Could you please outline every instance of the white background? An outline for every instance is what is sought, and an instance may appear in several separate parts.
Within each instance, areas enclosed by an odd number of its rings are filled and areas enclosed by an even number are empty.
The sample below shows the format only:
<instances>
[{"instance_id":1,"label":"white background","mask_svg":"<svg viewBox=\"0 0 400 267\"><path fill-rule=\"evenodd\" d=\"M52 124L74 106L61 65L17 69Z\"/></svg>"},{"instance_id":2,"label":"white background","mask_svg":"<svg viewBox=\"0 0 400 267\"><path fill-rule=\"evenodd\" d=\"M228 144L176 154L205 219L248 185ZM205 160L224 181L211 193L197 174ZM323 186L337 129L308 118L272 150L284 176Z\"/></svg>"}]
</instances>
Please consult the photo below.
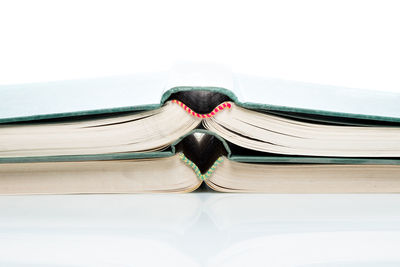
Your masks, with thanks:
<instances>
[{"instance_id":1,"label":"white background","mask_svg":"<svg viewBox=\"0 0 400 267\"><path fill-rule=\"evenodd\" d=\"M215 62L232 67L234 71L272 77L326 84L400 92L400 21L398 1L339 0L331 1L217 1L213 0L191 1L186 0L156 1L152 0L142 1L35 1L1 0L0 5L0 84L92 77L160 70L168 70L175 61L200 61Z\"/></svg>"},{"instance_id":2,"label":"white background","mask_svg":"<svg viewBox=\"0 0 400 267\"><path fill-rule=\"evenodd\" d=\"M0 84L35 82L168 70L175 61L204 61L224 64L238 72L317 83L400 92L400 9L398 1L201 1L4 1L0 0ZM156 197L152 195L110 196L96 196L0 197L0 265L9 266L108 266L179 266L243 266L247 264L267 266L400 266L399 196L360 195L346 196L271 196L241 195L239 201L235 195L206 193L201 192L189 195ZM218 207L218 203L225 203L213 214L210 207ZM222 202L208 199L217 197L227 198Z\"/></svg>"}]
</instances>

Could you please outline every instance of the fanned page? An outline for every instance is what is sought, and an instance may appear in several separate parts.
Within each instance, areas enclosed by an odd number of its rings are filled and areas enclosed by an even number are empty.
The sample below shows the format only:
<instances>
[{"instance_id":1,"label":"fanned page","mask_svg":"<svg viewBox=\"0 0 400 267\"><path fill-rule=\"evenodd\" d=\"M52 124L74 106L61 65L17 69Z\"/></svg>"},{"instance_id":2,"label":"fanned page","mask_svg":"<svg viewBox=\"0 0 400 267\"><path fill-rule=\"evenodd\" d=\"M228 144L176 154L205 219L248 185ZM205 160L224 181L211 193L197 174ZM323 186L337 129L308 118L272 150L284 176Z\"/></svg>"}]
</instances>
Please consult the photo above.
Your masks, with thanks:
<instances>
[{"instance_id":1,"label":"fanned page","mask_svg":"<svg viewBox=\"0 0 400 267\"><path fill-rule=\"evenodd\" d=\"M264 156L259 153L272 153L278 155L333 157L367 157L381 158L400 157L400 127L376 127L325 125L299 121L245 109L229 101L219 104L208 113L198 113L179 100L170 100L161 108L133 114L114 116L110 118L40 123L5 124L0 126L0 149L0 157L6 158L13 157L37 157L79 155L89 155L113 153L137 153L161 151L172 145L175 141L199 127L203 127L227 141L248 150L251 155ZM171 125L171 118L176 122Z\"/></svg>"},{"instance_id":2,"label":"fanned page","mask_svg":"<svg viewBox=\"0 0 400 267\"><path fill-rule=\"evenodd\" d=\"M189 192L198 188L202 182L190 168L186 167L178 155L169 157L121 160L84 161L66 162L44 162L22 163L0 163L0 194L65 194L88 193L124 193Z\"/></svg>"}]
</instances>

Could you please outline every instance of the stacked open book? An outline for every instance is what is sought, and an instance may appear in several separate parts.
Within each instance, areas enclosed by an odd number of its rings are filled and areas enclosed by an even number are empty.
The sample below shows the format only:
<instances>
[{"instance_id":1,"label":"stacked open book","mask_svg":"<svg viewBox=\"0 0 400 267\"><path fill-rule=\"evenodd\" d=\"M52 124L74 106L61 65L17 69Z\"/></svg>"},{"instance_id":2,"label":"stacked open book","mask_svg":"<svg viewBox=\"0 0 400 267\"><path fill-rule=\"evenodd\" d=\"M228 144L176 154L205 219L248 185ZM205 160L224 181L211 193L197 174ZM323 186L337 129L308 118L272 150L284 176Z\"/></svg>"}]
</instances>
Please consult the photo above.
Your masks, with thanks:
<instances>
[{"instance_id":1,"label":"stacked open book","mask_svg":"<svg viewBox=\"0 0 400 267\"><path fill-rule=\"evenodd\" d=\"M192 71L178 68L167 76L163 73L77 81L55 82L44 84L32 84L0 87L0 194L27 193L119 193L142 192L187 192L197 189L203 182L217 191L289 192L400 192L400 98L399 94L331 87L235 75L220 70Z\"/></svg>"}]
</instances>

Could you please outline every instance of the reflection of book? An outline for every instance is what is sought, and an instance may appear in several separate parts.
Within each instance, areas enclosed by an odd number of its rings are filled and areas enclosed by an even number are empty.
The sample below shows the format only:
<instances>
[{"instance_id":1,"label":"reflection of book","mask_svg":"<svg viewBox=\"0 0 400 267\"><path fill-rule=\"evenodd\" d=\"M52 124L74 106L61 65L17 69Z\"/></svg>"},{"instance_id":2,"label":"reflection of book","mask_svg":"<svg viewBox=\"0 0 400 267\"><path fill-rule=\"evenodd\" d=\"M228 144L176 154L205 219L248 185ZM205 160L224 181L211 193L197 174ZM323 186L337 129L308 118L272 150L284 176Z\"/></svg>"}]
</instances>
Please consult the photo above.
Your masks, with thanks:
<instances>
[{"instance_id":1,"label":"reflection of book","mask_svg":"<svg viewBox=\"0 0 400 267\"><path fill-rule=\"evenodd\" d=\"M20 263L57 266L61 261L66 265L90 265L95 263L99 266L124 264L137 265L144 262L149 264L164 262L164 266L175 266L181 263L187 266L240 266L245 261L274 265L293 266L296 260L299 266L331 261L332 254L339 255L343 262L369 260L381 263L386 257L386 262L400 262L400 256L395 250L400 241L400 213L399 209L400 199L398 195L282 195L232 194L196 193L192 194L127 195L33 196L4 196L0 198L0 263L9 266ZM286 254L293 257L282 257Z\"/></svg>"},{"instance_id":2,"label":"reflection of book","mask_svg":"<svg viewBox=\"0 0 400 267\"><path fill-rule=\"evenodd\" d=\"M206 213L219 228L234 231L239 229L256 232L276 232L277 228L270 226L274 225L284 230L286 225L290 226L285 230L307 231L319 231L318 227L322 226L324 231L329 230L332 226L337 227L342 223L345 224L348 230L361 230L360 226L360 222L373 228L384 225L388 222L395 226L400 221L400 212L396 210L400 203L400 198L396 195L340 195L336 194L324 195L320 194L306 195L301 195L295 194L291 195L233 194L211 194L206 203ZM354 228L348 228L353 224Z\"/></svg>"},{"instance_id":3,"label":"reflection of book","mask_svg":"<svg viewBox=\"0 0 400 267\"><path fill-rule=\"evenodd\" d=\"M400 256L396 251L400 241L400 212L398 208L400 204L400 198L396 195L287 195L231 194L213 194L207 199L205 211L219 231L224 233L225 239L218 251L210 257L207 266L352 266L395 266L400 262Z\"/></svg>"},{"instance_id":4,"label":"reflection of book","mask_svg":"<svg viewBox=\"0 0 400 267\"><path fill-rule=\"evenodd\" d=\"M53 195L31 196L1 196L0 201L0 249L0 266L18 266L23 264L43 266L119 266L134 265L149 266L161 264L165 266L176 266L177 262L186 266L199 266L191 257L175 245L187 231L197 223L202 211L202 203L196 194L157 194L147 195L141 194L133 195L110 194L106 195ZM24 257L20 256L23 251Z\"/></svg>"},{"instance_id":5,"label":"reflection of book","mask_svg":"<svg viewBox=\"0 0 400 267\"><path fill-rule=\"evenodd\" d=\"M356 267L359 266L378 266L391 267L398 266L400 262L400 257L396 249L399 245L400 233L395 231L391 231L378 233L366 231L353 232L349 231L337 231L335 232L321 232L288 234L254 237L254 239L239 242L226 249L212 259L208 266L242 266L246 265L257 266L292 266L311 267L334 266Z\"/></svg>"},{"instance_id":6,"label":"reflection of book","mask_svg":"<svg viewBox=\"0 0 400 267\"><path fill-rule=\"evenodd\" d=\"M399 95L359 90L327 87L237 75L233 76L223 70L198 72L191 72L184 68L178 68L167 81L164 75L111 78L87 81L0 87L0 95L4 101L0 111L0 193L117 193L140 192L183 192L195 190L203 180L212 188L221 191L301 192L400 192L400 116ZM62 97L52 97L57 88ZM109 102L99 101L103 97L109 98ZM163 94L154 90L166 88Z\"/></svg>"},{"instance_id":7,"label":"reflection of book","mask_svg":"<svg viewBox=\"0 0 400 267\"><path fill-rule=\"evenodd\" d=\"M201 200L194 194L187 195L179 194L165 195L167 194L145 195L141 194L135 195L117 195L80 195L4 196L0 200L0 229L8 228L23 229L28 227L53 228L84 228L88 230L102 229L106 231L114 229L126 229L134 227L139 232L149 229L161 232L170 231L177 233L181 233L196 222L202 211Z\"/></svg>"},{"instance_id":8,"label":"reflection of book","mask_svg":"<svg viewBox=\"0 0 400 267\"><path fill-rule=\"evenodd\" d=\"M396 251L400 241L400 212L398 208L400 204L400 198L396 195L287 195L231 194L213 194L207 201L205 211L219 231L225 233L225 241L218 251L210 257L207 266L350 266L397 266L400 261L400 256Z\"/></svg>"}]
</instances>

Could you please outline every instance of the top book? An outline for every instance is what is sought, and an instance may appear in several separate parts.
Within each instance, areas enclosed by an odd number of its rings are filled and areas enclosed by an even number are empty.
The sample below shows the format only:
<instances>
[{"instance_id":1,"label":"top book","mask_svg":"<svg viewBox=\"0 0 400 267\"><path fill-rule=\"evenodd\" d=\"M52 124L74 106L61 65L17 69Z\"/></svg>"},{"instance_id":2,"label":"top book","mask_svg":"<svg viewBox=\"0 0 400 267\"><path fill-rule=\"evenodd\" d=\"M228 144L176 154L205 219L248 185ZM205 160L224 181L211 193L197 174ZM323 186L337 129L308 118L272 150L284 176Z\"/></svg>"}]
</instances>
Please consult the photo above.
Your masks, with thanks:
<instances>
[{"instance_id":1,"label":"top book","mask_svg":"<svg viewBox=\"0 0 400 267\"><path fill-rule=\"evenodd\" d=\"M101 192L189 191L198 187L203 180L212 188L224 191L232 190L286 192L345 192L396 191L398 181L377 185L371 182L383 174L389 181L400 176L400 94L325 86L252 77L233 73L219 67L178 65L172 72L76 81L55 82L7 86L0 87L0 96L4 104L0 109L0 171L6 178L6 188L13 188L10 193L33 192L24 185L35 183L36 193ZM113 184L113 190L104 186L108 176L104 175L103 187L98 188L100 180L92 180L99 167L108 165L108 172L117 177L128 171L135 179L135 185L126 191ZM176 159L192 168L195 175L187 181L183 176L187 175L180 165L175 164ZM180 183L183 187L169 187L159 176L165 175L165 168L171 168L169 183ZM327 190L318 183L329 184L336 173L344 179L341 186L330 185ZM33 176L41 177L45 174L56 178L41 185L36 177L32 183ZM84 173L87 182L78 179ZM126 164L126 160L135 160L134 164ZM64 184L61 189L58 185L61 178ZM17 183L18 178L29 182ZM56 171L65 168L61 175ZM254 175L254 179L243 178ZM118 183L118 179L112 179L113 183Z\"/></svg>"}]
</instances>

